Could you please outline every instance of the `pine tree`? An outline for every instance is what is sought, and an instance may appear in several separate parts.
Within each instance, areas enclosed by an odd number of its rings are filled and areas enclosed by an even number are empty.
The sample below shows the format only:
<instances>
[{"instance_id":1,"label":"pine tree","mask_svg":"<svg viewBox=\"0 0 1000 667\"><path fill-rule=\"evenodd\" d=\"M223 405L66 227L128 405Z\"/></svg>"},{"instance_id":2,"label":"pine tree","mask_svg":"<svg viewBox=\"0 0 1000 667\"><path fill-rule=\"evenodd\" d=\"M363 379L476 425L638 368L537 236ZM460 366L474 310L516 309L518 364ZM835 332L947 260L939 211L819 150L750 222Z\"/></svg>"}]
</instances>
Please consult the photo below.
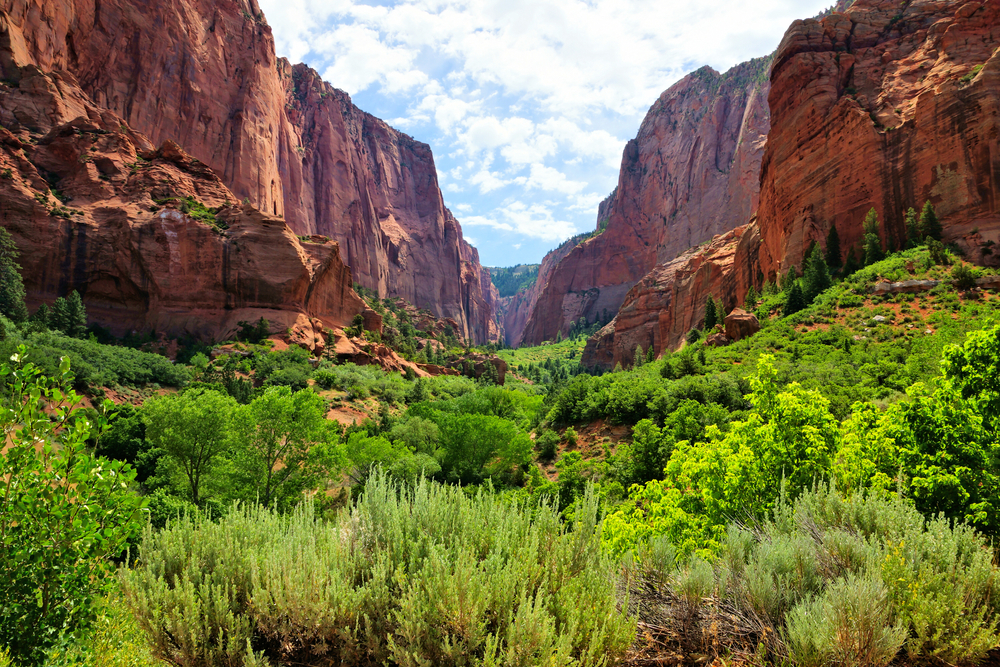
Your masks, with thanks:
<instances>
[{"instance_id":1,"label":"pine tree","mask_svg":"<svg viewBox=\"0 0 1000 667\"><path fill-rule=\"evenodd\" d=\"M58 297L54 302L48 324L50 329L60 331L65 333L68 329L70 320L69 307L66 299L62 297Z\"/></svg>"},{"instance_id":2,"label":"pine tree","mask_svg":"<svg viewBox=\"0 0 1000 667\"><path fill-rule=\"evenodd\" d=\"M755 309L760 298L759 294L754 285L750 285L744 300L744 309L750 311Z\"/></svg>"},{"instance_id":3,"label":"pine tree","mask_svg":"<svg viewBox=\"0 0 1000 667\"><path fill-rule=\"evenodd\" d=\"M821 293L833 285L829 270L824 255L817 246L807 261L803 281L804 285L803 290L803 295L806 303L810 303Z\"/></svg>"},{"instance_id":4,"label":"pine tree","mask_svg":"<svg viewBox=\"0 0 1000 667\"><path fill-rule=\"evenodd\" d=\"M713 328L718 322L718 316L715 302L711 294L706 301L705 312L705 319L703 328L707 331Z\"/></svg>"},{"instance_id":5,"label":"pine tree","mask_svg":"<svg viewBox=\"0 0 1000 667\"><path fill-rule=\"evenodd\" d=\"M863 245L864 251L864 263L867 266L882 260L885 256L881 245L879 234L879 224L878 215L874 207L867 214L863 223L864 239Z\"/></svg>"},{"instance_id":6,"label":"pine tree","mask_svg":"<svg viewBox=\"0 0 1000 667\"><path fill-rule=\"evenodd\" d=\"M646 363L652 363L655 359L655 354L652 343L646 353Z\"/></svg>"},{"instance_id":7,"label":"pine tree","mask_svg":"<svg viewBox=\"0 0 1000 667\"><path fill-rule=\"evenodd\" d=\"M911 207L904 214L907 241L907 247L916 247L920 245L924 237L921 233L920 223L916 211Z\"/></svg>"},{"instance_id":8,"label":"pine tree","mask_svg":"<svg viewBox=\"0 0 1000 667\"><path fill-rule=\"evenodd\" d=\"M42 328L48 328L51 318L51 312L49 306L43 302L32 316L29 319L30 322L39 324Z\"/></svg>"},{"instance_id":9,"label":"pine tree","mask_svg":"<svg viewBox=\"0 0 1000 667\"><path fill-rule=\"evenodd\" d=\"M850 248L842 270L842 275L846 277L854 273L860 268L854 248Z\"/></svg>"},{"instance_id":10,"label":"pine tree","mask_svg":"<svg viewBox=\"0 0 1000 667\"><path fill-rule=\"evenodd\" d=\"M17 262L19 251L9 232L4 228L0 227L0 313L7 317L15 322L22 322L27 319L28 315L25 303L25 289L20 272L21 268Z\"/></svg>"},{"instance_id":11,"label":"pine tree","mask_svg":"<svg viewBox=\"0 0 1000 667\"><path fill-rule=\"evenodd\" d=\"M788 294L797 282L798 274L795 266L793 265L785 276L781 279L781 288L784 293Z\"/></svg>"},{"instance_id":12,"label":"pine tree","mask_svg":"<svg viewBox=\"0 0 1000 667\"><path fill-rule=\"evenodd\" d=\"M87 317L85 307L81 298L78 292L74 290L67 299L67 319L65 333L70 336L76 338L82 338L86 335L87 323Z\"/></svg>"},{"instance_id":13,"label":"pine tree","mask_svg":"<svg viewBox=\"0 0 1000 667\"><path fill-rule=\"evenodd\" d=\"M634 354L633 365L633 369L637 369L644 365L645 361L645 353L641 345L638 345L635 349Z\"/></svg>"},{"instance_id":14,"label":"pine tree","mask_svg":"<svg viewBox=\"0 0 1000 667\"><path fill-rule=\"evenodd\" d=\"M841 266L842 259L839 235L836 225L832 225L828 233L826 241L825 260L828 267L835 268Z\"/></svg>"},{"instance_id":15,"label":"pine tree","mask_svg":"<svg viewBox=\"0 0 1000 667\"><path fill-rule=\"evenodd\" d=\"M942 226L934 208L930 201L927 201L922 209L919 220L920 229L922 237L930 237L938 241L942 240L943 232Z\"/></svg>"},{"instance_id":16,"label":"pine tree","mask_svg":"<svg viewBox=\"0 0 1000 667\"><path fill-rule=\"evenodd\" d=\"M802 290L798 282L795 281L788 294L783 311L784 315L788 316L802 310L806 305Z\"/></svg>"}]
</instances>

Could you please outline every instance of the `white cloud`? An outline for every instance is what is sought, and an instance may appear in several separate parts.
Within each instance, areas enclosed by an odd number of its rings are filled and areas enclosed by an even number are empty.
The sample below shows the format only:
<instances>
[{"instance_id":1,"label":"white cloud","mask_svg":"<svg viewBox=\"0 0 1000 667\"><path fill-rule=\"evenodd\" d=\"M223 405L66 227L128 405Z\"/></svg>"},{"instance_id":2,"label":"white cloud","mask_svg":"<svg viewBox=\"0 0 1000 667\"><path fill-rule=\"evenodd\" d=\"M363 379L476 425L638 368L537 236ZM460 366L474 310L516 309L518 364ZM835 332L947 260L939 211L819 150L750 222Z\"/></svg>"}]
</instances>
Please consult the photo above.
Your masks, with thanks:
<instances>
[{"instance_id":1,"label":"white cloud","mask_svg":"<svg viewBox=\"0 0 1000 667\"><path fill-rule=\"evenodd\" d=\"M548 241L592 225L598 204L616 184L624 143L636 134L644 114L661 93L685 73L706 64L722 71L741 61L773 52L791 21L816 14L831 0L769 0L763 3L728 0L699 3L677 0L386 0L259 0L274 33L278 54L313 65L332 85L350 92L358 105L433 146L442 187L448 195L463 193L470 203L463 223ZM497 250L499 256L513 247L508 238ZM489 245L492 237L477 235Z\"/></svg>"},{"instance_id":2,"label":"white cloud","mask_svg":"<svg viewBox=\"0 0 1000 667\"><path fill-rule=\"evenodd\" d=\"M572 222L557 219L548 204L538 204L526 205L521 202L510 202L495 209L492 216L473 215L464 217L461 224L467 227L484 227L499 231L516 233L529 238L552 242L560 241L578 232Z\"/></svg>"},{"instance_id":3,"label":"white cloud","mask_svg":"<svg viewBox=\"0 0 1000 667\"><path fill-rule=\"evenodd\" d=\"M530 177L520 177L515 181L531 189L538 189L570 195L577 194L588 185L584 182L570 180L561 171L537 163L531 165Z\"/></svg>"},{"instance_id":4,"label":"white cloud","mask_svg":"<svg viewBox=\"0 0 1000 667\"><path fill-rule=\"evenodd\" d=\"M484 168L468 179L468 182L479 187L479 191L483 194L487 194L503 187L509 183L498 176L498 174L491 172L488 168Z\"/></svg>"}]
</instances>

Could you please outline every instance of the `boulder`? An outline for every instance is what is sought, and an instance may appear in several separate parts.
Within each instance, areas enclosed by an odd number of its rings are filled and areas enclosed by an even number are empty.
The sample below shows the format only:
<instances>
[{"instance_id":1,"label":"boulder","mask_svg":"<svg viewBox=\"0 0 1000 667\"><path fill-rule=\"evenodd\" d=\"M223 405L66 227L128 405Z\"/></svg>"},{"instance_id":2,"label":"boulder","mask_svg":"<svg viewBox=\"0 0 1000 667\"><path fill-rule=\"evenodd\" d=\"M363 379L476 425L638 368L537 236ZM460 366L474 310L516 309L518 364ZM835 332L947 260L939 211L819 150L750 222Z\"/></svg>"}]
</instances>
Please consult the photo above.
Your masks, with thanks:
<instances>
[{"instance_id":1,"label":"boulder","mask_svg":"<svg viewBox=\"0 0 1000 667\"><path fill-rule=\"evenodd\" d=\"M383 318L379 313L367 307L362 313L363 321L363 330L373 332L380 334L383 332Z\"/></svg>"},{"instance_id":2,"label":"boulder","mask_svg":"<svg viewBox=\"0 0 1000 667\"><path fill-rule=\"evenodd\" d=\"M911 280L892 283L886 282L876 283L872 290L873 295L883 295L901 293L916 293L929 291L940 284L942 281L930 280Z\"/></svg>"},{"instance_id":3,"label":"boulder","mask_svg":"<svg viewBox=\"0 0 1000 667\"><path fill-rule=\"evenodd\" d=\"M726 335L731 340L738 341L751 336L758 332L761 328L757 318L754 314L738 308L728 314L724 320Z\"/></svg>"},{"instance_id":4,"label":"boulder","mask_svg":"<svg viewBox=\"0 0 1000 667\"><path fill-rule=\"evenodd\" d=\"M728 345L731 341L724 333L715 333L708 336L705 340L705 344L714 347L723 347Z\"/></svg>"}]
</instances>

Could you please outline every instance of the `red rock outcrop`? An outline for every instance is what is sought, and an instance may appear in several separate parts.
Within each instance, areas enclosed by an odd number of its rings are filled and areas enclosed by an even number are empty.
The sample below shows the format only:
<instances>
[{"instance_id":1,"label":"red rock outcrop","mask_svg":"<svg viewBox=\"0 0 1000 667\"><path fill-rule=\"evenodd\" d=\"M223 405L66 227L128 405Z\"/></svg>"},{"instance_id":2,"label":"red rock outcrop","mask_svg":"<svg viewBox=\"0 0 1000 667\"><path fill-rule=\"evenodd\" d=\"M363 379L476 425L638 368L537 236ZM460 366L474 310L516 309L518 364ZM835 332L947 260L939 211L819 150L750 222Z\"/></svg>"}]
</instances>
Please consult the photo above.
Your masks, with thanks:
<instances>
[{"instance_id":1,"label":"red rock outcrop","mask_svg":"<svg viewBox=\"0 0 1000 667\"><path fill-rule=\"evenodd\" d=\"M727 338L734 341L738 341L753 335L761 329L760 324L755 314L746 311L740 308L735 308L724 318L725 334Z\"/></svg>"},{"instance_id":2,"label":"red rock outcrop","mask_svg":"<svg viewBox=\"0 0 1000 667\"><path fill-rule=\"evenodd\" d=\"M442 317L457 320L464 336L481 342L498 336L489 292L482 289L477 257L462 240L461 227L444 206L430 148L356 108L347 94L326 84L312 69L276 58L272 34L255 0L188 0L166 3L123 0L0 0L0 67L4 79L18 81L22 67L29 65L73 79L98 107L110 110L158 144L171 139L217 172L239 201L246 200L273 216L283 217L297 235L325 235L338 242L341 254L358 283L384 296L399 296Z\"/></svg>"},{"instance_id":3,"label":"red rock outcrop","mask_svg":"<svg viewBox=\"0 0 1000 667\"><path fill-rule=\"evenodd\" d=\"M883 221L883 242L890 247L904 239L903 211L931 200L941 217L946 238L964 247L969 257L984 263L999 260L981 249L1000 240L1000 25L1000 4L993 2L953 2L941 0L914 0L903 5L889 0L858 0L848 11L792 24L773 60L769 103L772 126L762 164L760 204L757 217L744 231L731 260L720 262L715 241L699 257L679 258L685 272L675 263L659 266L631 292L614 326L597 334L582 363L610 367L616 359L626 359L636 344L653 344L656 354L679 345L685 333L702 314L707 296L721 297L728 308L741 302L747 290L793 265L801 267L804 251L813 239L823 246L830 226L836 224L844 253L859 244L863 217L874 206ZM710 279L690 280L689 269L714 264Z\"/></svg>"},{"instance_id":4,"label":"red rock outcrop","mask_svg":"<svg viewBox=\"0 0 1000 667\"><path fill-rule=\"evenodd\" d=\"M681 345L687 332L702 325L705 315L705 304L708 293L720 298L731 309L741 288L745 293L748 276L735 268L736 259L759 242L754 225L746 225L716 237L704 247L686 252L671 262L659 265L630 290L615 320L588 341L581 362L584 366L608 369L619 363L626 367L631 363L637 346L647 350L652 346L656 355Z\"/></svg>"},{"instance_id":5,"label":"red rock outcrop","mask_svg":"<svg viewBox=\"0 0 1000 667\"><path fill-rule=\"evenodd\" d=\"M829 227L836 225L843 250L859 246L865 213L874 206L883 221L883 243L895 247L905 236L903 212L931 200L943 222L946 238L960 243L974 257L980 243L1000 240L1000 68L1000 3L915 0L902 4L888 0L860 0L845 13L792 24L775 57L770 98L773 125L763 163L761 200L758 216L762 240L760 267L767 278L802 262L804 250L813 239L823 244Z\"/></svg>"},{"instance_id":6,"label":"red rock outcrop","mask_svg":"<svg viewBox=\"0 0 1000 667\"><path fill-rule=\"evenodd\" d=\"M52 300L75 289L83 296L91 320L120 335L136 330L218 339L230 336L241 322L267 318L277 330L294 329L307 344L322 338L322 328L345 324L365 307L352 288L351 271L342 263L336 242L302 243L283 221L247 205L237 207L235 196L208 167L169 142L152 152L150 142L111 112L93 106L70 78L29 67L19 70L19 81L0 84L0 221L19 246L29 306Z\"/></svg>"},{"instance_id":7,"label":"red rock outcrop","mask_svg":"<svg viewBox=\"0 0 1000 667\"><path fill-rule=\"evenodd\" d=\"M607 224L604 232L576 246L558 262L546 280L539 276L536 297L522 335L514 343L535 344L568 330L570 323L583 317L593 323L605 310L614 315L633 286L659 263L670 262L683 251L745 223L756 208L759 183L759 167L769 127L767 99L769 58L761 58L735 67L721 75L706 67L692 73L663 93L649 111L636 138L628 143L624 151L619 183L615 192L601 207L598 220Z\"/></svg>"},{"instance_id":8,"label":"red rock outcrop","mask_svg":"<svg viewBox=\"0 0 1000 667\"><path fill-rule=\"evenodd\" d=\"M553 272L560 263L576 246L576 242L569 240L545 255L539 269L539 273L534 283L529 287L520 291L511 297L500 297L497 301L498 318L502 324L506 342L510 347L515 347L521 344L523 332L528 320L532 313L539 295L539 285L547 284Z\"/></svg>"}]
</instances>

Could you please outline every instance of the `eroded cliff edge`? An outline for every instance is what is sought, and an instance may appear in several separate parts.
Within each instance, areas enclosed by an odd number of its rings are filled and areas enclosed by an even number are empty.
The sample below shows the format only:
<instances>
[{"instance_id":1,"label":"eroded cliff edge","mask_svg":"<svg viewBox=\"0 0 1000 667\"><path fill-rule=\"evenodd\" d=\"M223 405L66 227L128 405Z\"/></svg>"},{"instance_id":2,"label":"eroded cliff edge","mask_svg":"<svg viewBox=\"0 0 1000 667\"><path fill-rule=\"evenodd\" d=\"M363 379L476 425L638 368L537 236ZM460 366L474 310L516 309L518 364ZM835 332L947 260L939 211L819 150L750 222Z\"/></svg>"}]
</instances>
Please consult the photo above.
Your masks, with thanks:
<instances>
[{"instance_id":1,"label":"eroded cliff edge","mask_svg":"<svg viewBox=\"0 0 1000 667\"><path fill-rule=\"evenodd\" d=\"M619 183L612 197L601 206L603 232L564 253L555 253L544 260L534 294L527 295L530 301L522 335L513 344L537 344L569 329L570 324L582 317L592 324L604 311L617 312L630 289L659 263L668 262L686 250L746 222L757 206L760 164L770 123L767 104L769 58L761 58L737 66L722 75L707 67L694 72L664 92L648 112L635 139L625 145Z\"/></svg>"},{"instance_id":2,"label":"eroded cliff edge","mask_svg":"<svg viewBox=\"0 0 1000 667\"><path fill-rule=\"evenodd\" d=\"M385 296L399 297L459 323L465 337L480 342L497 338L492 291L483 288L477 256L465 245L460 225L444 206L430 148L355 107L347 94L328 85L311 69L276 58L272 34L255 0L188 0L166 3L136 3L120 0L0 0L0 64L5 79L17 83L22 68L30 64L47 73L57 73L76 84L97 108L109 110L156 145L170 139L214 170L238 201L247 201L268 215L284 219L296 235L325 235L338 243L342 260L351 267L354 281Z\"/></svg>"}]
</instances>

